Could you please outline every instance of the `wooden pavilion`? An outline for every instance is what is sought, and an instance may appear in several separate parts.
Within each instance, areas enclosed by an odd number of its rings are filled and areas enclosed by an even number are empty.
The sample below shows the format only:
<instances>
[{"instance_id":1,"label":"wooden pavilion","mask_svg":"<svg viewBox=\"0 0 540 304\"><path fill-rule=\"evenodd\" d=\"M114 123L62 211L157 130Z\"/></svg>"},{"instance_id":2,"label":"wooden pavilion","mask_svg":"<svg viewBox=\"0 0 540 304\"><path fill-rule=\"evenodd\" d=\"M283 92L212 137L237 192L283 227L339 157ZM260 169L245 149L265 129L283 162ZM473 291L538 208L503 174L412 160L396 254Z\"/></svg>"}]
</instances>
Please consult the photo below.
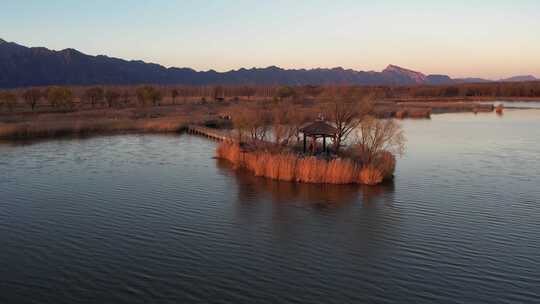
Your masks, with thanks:
<instances>
[{"instance_id":1,"label":"wooden pavilion","mask_svg":"<svg viewBox=\"0 0 540 304\"><path fill-rule=\"evenodd\" d=\"M323 153L328 153L326 142L326 138L330 138L334 140L338 131L335 127L328 123L323 120L319 120L308 124L302 127L300 130L303 134L303 152L306 153L307 147L307 138L310 137L313 139L312 153L316 153L316 144L318 138L322 138L323 148Z\"/></svg>"}]
</instances>

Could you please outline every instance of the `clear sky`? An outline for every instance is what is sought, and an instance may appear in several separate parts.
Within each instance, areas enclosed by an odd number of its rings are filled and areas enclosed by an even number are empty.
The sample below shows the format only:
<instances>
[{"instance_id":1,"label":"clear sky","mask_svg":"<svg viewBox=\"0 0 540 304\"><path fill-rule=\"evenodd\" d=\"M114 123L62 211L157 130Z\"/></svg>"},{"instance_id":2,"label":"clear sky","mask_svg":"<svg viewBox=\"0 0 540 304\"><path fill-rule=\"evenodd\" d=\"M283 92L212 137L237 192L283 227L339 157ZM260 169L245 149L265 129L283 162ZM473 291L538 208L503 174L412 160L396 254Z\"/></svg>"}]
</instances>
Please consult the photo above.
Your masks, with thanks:
<instances>
[{"instance_id":1,"label":"clear sky","mask_svg":"<svg viewBox=\"0 0 540 304\"><path fill-rule=\"evenodd\" d=\"M390 63L429 73L445 73L454 77L469 76L496 78L525 74L540 76L540 0L472 0L464 1L410 0L292 1L238 1L210 0L188 1L160 0L102 0L84 1L62 0L0 0L0 38L30 46L43 46L57 50L71 47L92 55L103 54L128 59L139 59L168 66L191 67L200 70L214 69L222 71L244 67L263 67L274 65L286 68L344 67L360 70L380 70Z\"/></svg>"}]
</instances>

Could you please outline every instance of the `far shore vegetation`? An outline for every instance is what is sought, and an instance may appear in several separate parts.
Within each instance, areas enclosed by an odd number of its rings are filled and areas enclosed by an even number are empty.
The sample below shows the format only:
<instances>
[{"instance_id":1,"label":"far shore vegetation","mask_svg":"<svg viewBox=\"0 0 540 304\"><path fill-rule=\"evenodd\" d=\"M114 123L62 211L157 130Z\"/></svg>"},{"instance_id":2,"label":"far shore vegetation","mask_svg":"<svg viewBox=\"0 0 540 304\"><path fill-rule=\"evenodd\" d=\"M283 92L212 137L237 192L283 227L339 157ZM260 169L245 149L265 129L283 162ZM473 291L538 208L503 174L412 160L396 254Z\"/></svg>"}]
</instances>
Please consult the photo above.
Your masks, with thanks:
<instances>
[{"instance_id":1,"label":"far shore vegetation","mask_svg":"<svg viewBox=\"0 0 540 304\"><path fill-rule=\"evenodd\" d=\"M353 87L339 86L160 86L152 85L130 86L54 86L0 90L0 139L20 139L43 138L68 135L85 135L128 132L180 132L189 124L204 124L215 126L231 124L225 118L234 116L234 112L246 106L276 108L276 103L286 104L295 109L295 113L306 113L314 118L325 104L323 96L337 88L352 88L359 93L371 96L373 101L370 115L380 118L429 118L432 113L457 112L493 112L493 106L478 102L500 99L511 100L540 100L540 82L524 82L520 83L497 83L467 84L448 86L357 86ZM279 130L273 130L279 135Z\"/></svg>"}]
</instances>

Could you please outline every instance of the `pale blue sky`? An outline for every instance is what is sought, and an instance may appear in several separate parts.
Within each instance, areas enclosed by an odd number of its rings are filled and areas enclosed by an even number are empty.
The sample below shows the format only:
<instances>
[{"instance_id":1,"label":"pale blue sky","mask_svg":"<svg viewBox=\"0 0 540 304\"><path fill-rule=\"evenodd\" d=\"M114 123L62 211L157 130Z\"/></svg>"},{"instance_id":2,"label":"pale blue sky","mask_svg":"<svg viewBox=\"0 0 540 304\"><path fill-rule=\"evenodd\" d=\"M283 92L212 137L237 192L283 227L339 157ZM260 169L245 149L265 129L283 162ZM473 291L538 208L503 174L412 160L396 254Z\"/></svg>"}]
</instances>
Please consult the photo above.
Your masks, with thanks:
<instances>
[{"instance_id":1,"label":"pale blue sky","mask_svg":"<svg viewBox=\"0 0 540 304\"><path fill-rule=\"evenodd\" d=\"M497 78L520 74L533 74L540 77L540 4L539 0L490 1L484 0L426 1L422 0L398 1L353 0L349 1L183 1L151 0L143 1L109 0L80 1L66 0L0 0L0 38L30 46L43 46L54 49L75 48L92 55L102 54L129 59L140 59L169 66L190 67L200 70L214 69L221 71L243 67L263 67L275 65L287 68L342 67L363 70L380 70L391 63L428 73L447 73L454 77L469 76Z\"/></svg>"}]
</instances>

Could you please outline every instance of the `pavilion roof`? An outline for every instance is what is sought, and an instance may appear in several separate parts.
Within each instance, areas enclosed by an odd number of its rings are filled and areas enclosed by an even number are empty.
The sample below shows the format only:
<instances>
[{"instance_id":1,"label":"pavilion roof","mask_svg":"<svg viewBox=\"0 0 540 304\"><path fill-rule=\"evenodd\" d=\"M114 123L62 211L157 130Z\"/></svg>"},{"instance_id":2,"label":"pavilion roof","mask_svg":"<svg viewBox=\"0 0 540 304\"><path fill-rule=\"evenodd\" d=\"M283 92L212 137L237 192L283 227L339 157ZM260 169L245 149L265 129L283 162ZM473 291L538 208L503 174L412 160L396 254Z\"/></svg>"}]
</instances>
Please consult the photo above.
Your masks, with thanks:
<instances>
[{"instance_id":1,"label":"pavilion roof","mask_svg":"<svg viewBox=\"0 0 540 304\"><path fill-rule=\"evenodd\" d=\"M319 135L332 136L336 135L338 131L335 127L328 123L324 121L315 121L315 122L307 124L300 129L301 132L308 136L313 135Z\"/></svg>"}]
</instances>

